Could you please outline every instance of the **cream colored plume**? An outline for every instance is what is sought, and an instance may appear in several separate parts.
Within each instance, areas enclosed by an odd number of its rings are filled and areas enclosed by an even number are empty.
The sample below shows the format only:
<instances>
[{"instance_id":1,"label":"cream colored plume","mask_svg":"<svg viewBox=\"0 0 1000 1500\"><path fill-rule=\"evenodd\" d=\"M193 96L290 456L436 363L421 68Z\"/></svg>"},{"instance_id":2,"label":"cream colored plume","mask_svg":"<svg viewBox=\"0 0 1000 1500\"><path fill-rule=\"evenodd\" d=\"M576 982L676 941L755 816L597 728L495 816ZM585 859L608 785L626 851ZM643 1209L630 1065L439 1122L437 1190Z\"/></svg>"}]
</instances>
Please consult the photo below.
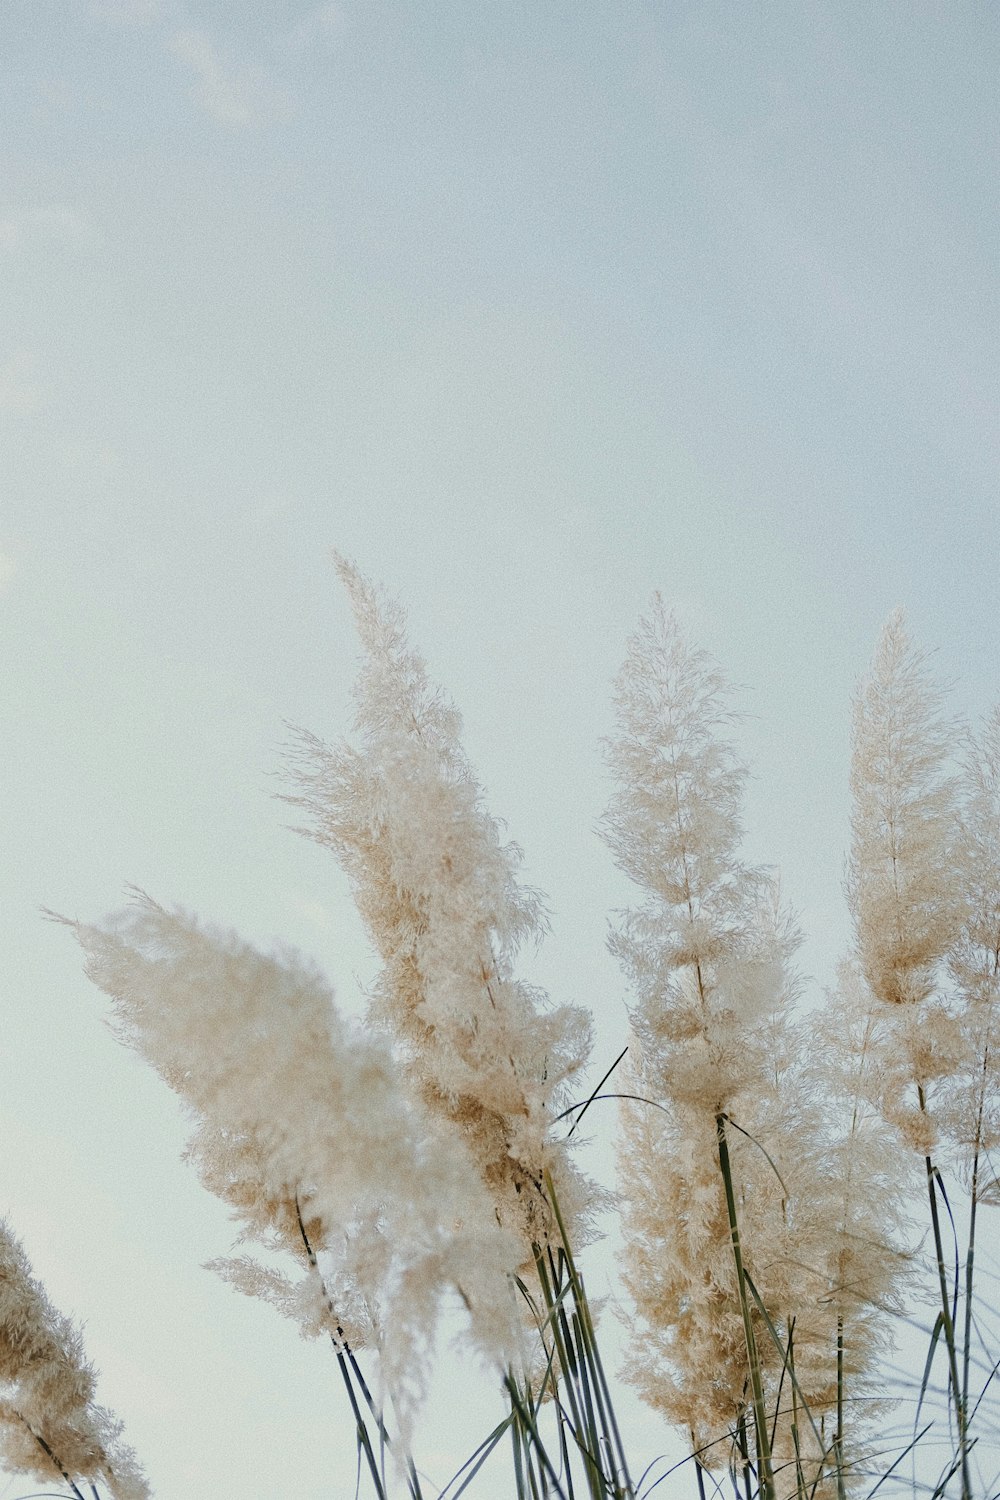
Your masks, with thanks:
<instances>
[{"instance_id":1,"label":"cream colored plume","mask_svg":"<svg viewBox=\"0 0 1000 1500\"><path fill-rule=\"evenodd\" d=\"M197 1123L189 1152L207 1186L231 1205L247 1237L293 1253L302 1274L297 1283L245 1258L219 1266L229 1280L295 1316L306 1333L328 1332L339 1346L377 1342L383 1374L395 1401L408 1410L419 1396L442 1297L451 1291L465 1303L478 1347L501 1368L511 1357L509 1276L517 1262L517 1246L498 1229L487 1195L461 1143L442 1142L433 1122L409 1096L386 1040L349 1024L337 1013L330 988L317 968L290 951L265 955L232 933L202 925L181 910L167 910L140 893L132 906L100 926L72 925L87 954L87 973L113 1000L117 1030L186 1101Z\"/></svg>"},{"instance_id":2,"label":"cream colored plume","mask_svg":"<svg viewBox=\"0 0 1000 1500\"><path fill-rule=\"evenodd\" d=\"M739 1300L719 1148L724 1123L744 1263L772 1327L753 1303L752 1315L779 1495L826 1482L837 1418L838 1366L850 1382L849 1403L860 1402L874 1357L882 1344L899 1260L891 1241L893 1194L870 1204L882 1183L877 1132L850 1095L850 1078L833 1080L833 1110L823 1105L823 1086L810 1062L818 1045L814 1027L796 1016L799 982L791 963L800 938L771 876L741 860L741 800L746 773L726 735L734 721L729 686L704 652L692 648L657 596L650 617L641 621L616 684L617 734L607 747L617 786L601 829L619 864L643 890L643 904L626 913L610 939L636 995L628 1075L620 1157L627 1254L623 1274L635 1307L635 1335L627 1373L646 1400L680 1426L708 1468L728 1464L741 1425L751 1418L747 1342ZM860 1405L850 1404L850 1442L855 1455L866 1432Z\"/></svg>"},{"instance_id":3,"label":"cream colored plume","mask_svg":"<svg viewBox=\"0 0 1000 1500\"><path fill-rule=\"evenodd\" d=\"M69 1483L76 1495L81 1494L74 1481L103 1486L114 1500L147 1500L150 1491L133 1452L121 1439L121 1423L95 1402L96 1376L84 1355L81 1336L72 1323L52 1306L41 1284L32 1274L27 1255L6 1220L0 1218L0 1463L46 1483Z\"/></svg>"},{"instance_id":4,"label":"cream colored plume","mask_svg":"<svg viewBox=\"0 0 1000 1500\"><path fill-rule=\"evenodd\" d=\"M357 686L357 744L328 748L309 734L300 734L291 767L299 792L288 800L308 809L311 836L332 849L351 879L355 900L383 964L371 1001L373 1018L404 1045L411 1075L426 1102L467 1143L503 1224L518 1232L529 1264L532 1243L543 1243L554 1230L542 1180L551 1171L572 1238L581 1243L593 1190L581 1179L552 1127L570 1099L566 1086L580 1074L590 1047L589 1020L577 1007L550 1008L544 995L517 979L513 963L522 942L540 937L546 925L541 898L518 882L520 853L490 816L459 739L461 721L456 711L429 682L423 662L407 645L400 610L382 600L354 567L339 559L338 568L349 592L365 656Z\"/></svg>"},{"instance_id":5,"label":"cream colored plume","mask_svg":"<svg viewBox=\"0 0 1000 1500\"><path fill-rule=\"evenodd\" d=\"M938 1107L939 1120L975 1193L1000 1203L996 1174L987 1163L1000 1146L1000 706L988 717L978 736L968 738L963 769L962 841L966 874L966 912L961 935L949 958L950 973L961 1001L962 1064L944 1084Z\"/></svg>"},{"instance_id":6,"label":"cream colored plume","mask_svg":"<svg viewBox=\"0 0 1000 1500\"><path fill-rule=\"evenodd\" d=\"M851 787L853 796L852 839L848 889L862 970L873 993L885 1003L901 1005L923 1002L934 992L939 966L957 937L963 916L963 892L957 835L956 778L947 770L956 728L942 713L942 695L928 673L925 656L915 649L907 633L901 611L895 611L881 633L870 673L861 687L854 705Z\"/></svg>"},{"instance_id":7,"label":"cream colored plume","mask_svg":"<svg viewBox=\"0 0 1000 1500\"><path fill-rule=\"evenodd\" d=\"M749 1267L777 1322L786 1309L794 1276L780 1244L783 1187L767 1157L781 1156L775 1097L792 1048L787 1016L796 988L787 963L797 938L765 874L740 860L742 788L747 774L723 734L734 719L726 683L705 654L690 647L657 596L650 617L641 621L616 684L618 732L607 748L617 786L601 829L619 864L643 890L644 903L625 914L611 941L636 994L628 1091L644 1099L624 1106L621 1173L628 1252L624 1274L640 1323L628 1372L646 1399L683 1428L711 1467L727 1461L726 1441L747 1409L747 1355L718 1150L718 1119L725 1114L748 1134L733 1133L732 1158L740 1184L742 1227ZM762 1363L781 1363L765 1332L759 1340Z\"/></svg>"}]
</instances>

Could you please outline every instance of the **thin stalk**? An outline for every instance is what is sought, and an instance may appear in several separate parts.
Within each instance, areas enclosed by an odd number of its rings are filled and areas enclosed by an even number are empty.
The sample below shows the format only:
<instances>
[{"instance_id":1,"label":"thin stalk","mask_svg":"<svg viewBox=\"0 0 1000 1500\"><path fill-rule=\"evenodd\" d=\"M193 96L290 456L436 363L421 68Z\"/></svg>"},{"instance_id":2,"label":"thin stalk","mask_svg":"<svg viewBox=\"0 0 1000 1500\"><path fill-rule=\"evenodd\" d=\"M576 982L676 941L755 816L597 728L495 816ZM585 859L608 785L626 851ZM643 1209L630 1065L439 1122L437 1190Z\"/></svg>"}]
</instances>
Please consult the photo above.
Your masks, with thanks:
<instances>
[{"instance_id":1,"label":"thin stalk","mask_svg":"<svg viewBox=\"0 0 1000 1500\"><path fill-rule=\"evenodd\" d=\"M518 1500L529 1500L524 1477L521 1431L519 1422L513 1418L511 1422L511 1429L515 1482ZM512 1401L512 1417L515 1418L515 1408Z\"/></svg>"},{"instance_id":2,"label":"thin stalk","mask_svg":"<svg viewBox=\"0 0 1000 1500\"><path fill-rule=\"evenodd\" d=\"M738 1447L743 1460L742 1469L746 1500L753 1500L753 1493L751 1483L751 1467L746 1432L746 1423L745 1412L741 1411L736 1430Z\"/></svg>"},{"instance_id":3,"label":"thin stalk","mask_svg":"<svg viewBox=\"0 0 1000 1500\"><path fill-rule=\"evenodd\" d=\"M726 1134L726 1117L720 1111L716 1117L719 1160L724 1184L738 1290L747 1350L762 1492L765 1500L775 1500L774 1478L767 1429L760 1361L747 1294L730 1158Z\"/></svg>"},{"instance_id":4,"label":"thin stalk","mask_svg":"<svg viewBox=\"0 0 1000 1500\"><path fill-rule=\"evenodd\" d=\"M591 1313L582 1278L573 1268L578 1295L577 1299L586 1361L592 1372L595 1398L605 1436L605 1441L614 1472L614 1494L625 1500L634 1496L634 1487L631 1480L623 1442L611 1398L611 1393L604 1371Z\"/></svg>"},{"instance_id":5,"label":"thin stalk","mask_svg":"<svg viewBox=\"0 0 1000 1500\"><path fill-rule=\"evenodd\" d=\"M970 1409L971 1392L970 1383L970 1368L973 1322L974 1261L979 1193L980 1160L983 1140L983 1122L989 1074L990 1050L990 1037L988 1033L983 1049L981 1073L979 1085L970 1198L970 1217L967 1253L965 1267L965 1294L962 1399L967 1426L971 1422ZM994 951L992 973L995 981L1000 975L1000 947ZM996 1371L995 1365L982 1394L975 1404L974 1413Z\"/></svg>"},{"instance_id":6,"label":"thin stalk","mask_svg":"<svg viewBox=\"0 0 1000 1500\"><path fill-rule=\"evenodd\" d=\"M998 1359L990 1369L986 1379L973 1408L970 1419L974 1418L982 1401L984 1400L989 1390L991 1384L1000 1372L1000 1359Z\"/></svg>"},{"instance_id":7,"label":"thin stalk","mask_svg":"<svg viewBox=\"0 0 1000 1500\"><path fill-rule=\"evenodd\" d=\"M593 1372L595 1389L598 1395L602 1421L610 1450L616 1459L620 1483L615 1479L615 1493L623 1496L625 1500L634 1500L635 1492L608 1382L604 1370L591 1312L582 1279L576 1266L551 1174L546 1171L545 1180L548 1197L559 1229L564 1255L576 1305L579 1311L585 1338L587 1360Z\"/></svg>"},{"instance_id":8,"label":"thin stalk","mask_svg":"<svg viewBox=\"0 0 1000 1500\"><path fill-rule=\"evenodd\" d=\"M795 1321L793 1317L789 1324L787 1340L784 1348L781 1352L782 1356L782 1365L774 1400L774 1409L770 1432L770 1444L772 1452L776 1441L778 1421L782 1410L781 1403L786 1375L790 1376L790 1382L794 1388L795 1379L794 1372L793 1337Z\"/></svg>"},{"instance_id":9,"label":"thin stalk","mask_svg":"<svg viewBox=\"0 0 1000 1500\"><path fill-rule=\"evenodd\" d=\"M798 1423L798 1383L795 1373L794 1344L795 1318L791 1317L788 1324L787 1343L782 1358L782 1368L775 1397L774 1414L771 1430L770 1440L772 1453L776 1439L778 1421L782 1411L782 1394L787 1374L790 1389L791 1433L794 1451L794 1465L796 1473L796 1500L805 1500L805 1481L802 1467Z\"/></svg>"},{"instance_id":10,"label":"thin stalk","mask_svg":"<svg viewBox=\"0 0 1000 1500\"><path fill-rule=\"evenodd\" d=\"M836 1472L838 1496L838 1500L846 1500L846 1493L844 1481L844 1454L843 1449L844 1427L844 1331L843 1316L838 1314L837 1333L837 1388L836 1429L834 1445L837 1468Z\"/></svg>"},{"instance_id":11,"label":"thin stalk","mask_svg":"<svg viewBox=\"0 0 1000 1500\"><path fill-rule=\"evenodd\" d=\"M537 1420L542 1401L541 1395L534 1401L530 1385L526 1383L523 1401L529 1420L526 1425L523 1419L520 1407L512 1405L511 1420L522 1429L524 1464L530 1493L534 1500L547 1500L551 1493L547 1471L536 1451Z\"/></svg>"},{"instance_id":12,"label":"thin stalk","mask_svg":"<svg viewBox=\"0 0 1000 1500\"><path fill-rule=\"evenodd\" d=\"M338 1321L336 1337L331 1333L331 1341L336 1353L337 1361L356 1423L356 1438L360 1452L364 1452L378 1500L387 1500L383 1469L377 1461L366 1422L357 1399L352 1378L353 1371L367 1404L378 1425L381 1448L391 1445L381 1414L377 1409L356 1359L343 1336L343 1330ZM318 1278L331 1316L336 1317L334 1305L327 1289L305 1226L297 1193L295 1203L298 1224L309 1265ZM409 1460L411 1500L422 1500L414 1467Z\"/></svg>"},{"instance_id":13,"label":"thin stalk","mask_svg":"<svg viewBox=\"0 0 1000 1500\"><path fill-rule=\"evenodd\" d=\"M505 1379L505 1385L518 1421L530 1438L532 1450L538 1455L540 1464L545 1470L552 1483L555 1494L562 1500L567 1500L566 1494L548 1455L533 1416L526 1408L512 1376L508 1375Z\"/></svg>"},{"instance_id":14,"label":"thin stalk","mask_svg":"<svg viewBox=\"0 0 1000 1500\"><path fill-rule=\"evenodd\" d=\"M829 1451L795 1375L794 1362L786 1363L786 1351L777 1330L757 1289L749 1272L744 1269L744 1282L751 1295L775 1349L781 1356L791 1382L797 1391L802 1410L808 1419L816 1440L820 1452L824 1459Z\"/></svg>"},{"instance_id":15,"label":"thin stalk","mask_svg":"<svg viewBox=\"0 0 1000 1500\"><path fill-rule=\"evenodd\" d=\"M501 1440L505 1431L513 1425L513 1415L503 1419L465 1462L439 1493L437 1500L445 1500L450 1495L452 1500L458 1500L481 1469ZM456 1490L452 1488L462 1479Z\"/></svg>"},{"instance_id":16,"label":"thin stalk","mask_svg":"<svg viewBox=\"0 0 1000 1500\"><path fill-rule=\"evenodd\" d=\"M23 1424L53 1465L57 1468L77 1500L85 1500L85 1498L60 1460L48 1443L31 1425L19 1411L14 1413Z\"/></svg>"},{"instance_id":17,"label":"thin stalk","mask_svg":"<svg viewBox=\"0 0 1000 1500\"><path fill-rule=\"evenodd\" d=\"M570 1409L570 1424L575 1442L583 1457L588 1489L593 1500L604 1500L605 1490L600 1463L599 1449L592 1447L575 1377L575 1352L564 1308L565 1292L551 1280L540 1248L536 1246L536 1266L560 1367L565 1377L565 1387Z\"/></svg>"},{"instance_id":18,"label":"thin stalk","mask_svg":"<svg viewBox=\"0 0 1000 1500\"><path fill-rule=\"evenodd\" d=\"M562 1266L548 1247L543 1262L543 1269L547 1259L546 1284L549 1288L552 1299L553 1315L557 1320L557 1325L561 1334L562 1368L568 1384L575 1384L578 1373L578 1363L567 1310L567 1300L574 1290L571 1280L564 1279Z\"/></svg>"},{"instance_id":19,"label":"thin stalk","mask_svg":"<svg viewBox=\"0 0 1000 1500\"><path fill-rule=\"evenodd\" d=\"M973 1159L968 1246L965 1267L965 1293L962 1392L963 1411L968 1415L970 1396L970 1366L972 1335L972 1321L975 1245L977 1218L980 1156L978 1144Z\"/></svg>"},{"instance_id":20,"label":"thin stalk","mask_svg":"<svg viewBox=\"0 0 1000 1500\"><path fill-rule=\"evenodd\" d=\"M569 1448L566 1435L566 1424L561 1419L557 1424L563 1472L565 1475L568 1494L568 1500L575 1500L575 1494Z\"/></svg>"},{"instance_id":21,"label":"thin stalk","mask_svg":"<svg viewBox=\"0 0 1000 1500\"><path fill-rule=\"evenodd\" d=\"M579 1383L581 1399L587 1422L588 1446L599 1459L602 1451L595 1413L595 1405L590 1383L587 1377L587 1368L582 1331L578 1314L574 1314L573 1322L576 1345L578 1354L577 1377ZM599 1465L602 1478L603 1478L603 1465ZM615 1485L616 1496L618 1491Z\"/></svg>"},{"instance_id":22,"label":"thin stalk","mask_svg":"<svg viewBox=\"0 0 1000 1500\"><path fill-rule=\"evenodd\" d=\"M532 1500L542 1500L541 1492L538 1479L532 1464L532 1448L528 1446L525 1453L526 1461L526 1470L530 1495Z\"/></svg>"},{"instance_id":23,"label":"thin stalk","mask_svg":"<svg viewBox=\"0 0 1000 1500\"><path fill-rule=\"evenodd\" d=\"M360 1451L364 1452L378 1500L387 1500L384 1482L365 1421L355 1393L347 1360L342 1350L337 1350L337 1360L356 1422L356 1436Z\"/></svg>"},{"instance_id":24,"label":"thin stalk","mask_svg":"<svg viewBox=\"0 0 1000 1500\"><path fill-rule=\"evenodd\" d=\"M796 1492L797 1500L803 1500L805 1492L805 1479L802 1465L798 1418L798 1397L796 1384L793 1380L791 1387L792 1416L791 1425L791 1433L795 1458L796 1480Z\"/></svg>"},{"instance_id":25,"label":"thin stalk","mask_svg":"<svg viewBox=\"0 0 1000 1500\"><path fill-rule=\"evenodd\" d=\"M627 1045L608 1069L588 1098L582 1104L577 1104L564 1111L558 1118L562 1118L579 1109L576 1119L567 1134L567 1140L572 1137L590 1106L597 1098L602 1097L600 1091L627 1054L628 1050Z\"/></svg>"},{"instance_id":26,"label":"thin stalk","mask_svg":"<svg viewBox=\"0 0 1000 1500\"><path fill-rule=\"evenodd\" d=\"M540 1500L549 1500L551 1493L548 1475L545 1468L533 1447L529 1446L527 1450L527 1457L528 1471L533 1493ZM529 1407L533 1421L537 1424L538 1411L541 1404L541 1400L532 1407L529 1395Z\"/></svg>"},{"instance_id":27,"label":"thin stalk","mask_svg":"<svg viewBox=\"0 0 1000 1500\"><path fill-rule=\"evenodd\" d=\"M959 1447L959 1462L957 1466L961 1476L962 1500L973 1500L968 1458L968 1441L963 1389L959 1379L955 1331L948 1291L942 1232L937 1200L936 1171L931 1156L927 1153L924 1157L942 1312L942 1325L948 1357L950 1382L953 1394ZM922 1085L917 1085L920 1110L926 1114L926 1102Z\"/></svg>"},{"instance_id":28,"label":"thin stalk","mask_svg":"<svg viewBox=\"0 0 1000 1500\"><path fill-rule=\"evenodd\" d=\"M574 1357L569 1340L564 1308L565 1292L557 1286L554 1277L550 1278L540 1247L535 1246L535 1263L546 1311L546 1321L551 1330L553 1342L553 1351L558 1363L554 1359L549 1373L554 1396L557 1391L559 1369L563 1374L574 1423L579 1428L582 1423L577 1403L577 1395L572 1378Z\"/></svg>"},{"instance_id":29,"label":"thin stalk","mask_svg":"<svg viewBox=\"0 0 1000 1500\"><path fill-rule=\"evenodd\" d=\"M349 1344L342 1339L342 1347L366 1404L377 1424L381 1442L388 1448L392 1448L392 1441L386 1428L381 1408L376 1403L355 1355ZM407 1452L405 1459L411 1500L423 1500L422 1491L412 1455Z\"/></svg>"}]
</instances>

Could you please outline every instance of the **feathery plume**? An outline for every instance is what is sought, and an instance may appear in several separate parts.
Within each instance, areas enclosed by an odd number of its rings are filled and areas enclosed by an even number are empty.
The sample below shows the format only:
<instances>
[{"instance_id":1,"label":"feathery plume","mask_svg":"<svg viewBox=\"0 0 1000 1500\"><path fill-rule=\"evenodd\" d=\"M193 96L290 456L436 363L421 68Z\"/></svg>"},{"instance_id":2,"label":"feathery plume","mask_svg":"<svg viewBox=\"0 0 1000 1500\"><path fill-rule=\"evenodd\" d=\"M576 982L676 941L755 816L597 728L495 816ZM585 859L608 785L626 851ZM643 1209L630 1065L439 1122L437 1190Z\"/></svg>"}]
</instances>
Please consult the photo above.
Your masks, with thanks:
<instances>
[{"instance_id":1,"label":"feathery plume","mask_svg":"<svg viewBox=\"0 0 1000 1500\"><path fill-rule=\"evenodd\" d=\"M0 1458L8 1467L46 1482L64 1481L79 1495L75 1480L104 1485L114 1500L148 1500L149 1487L132 1451L121 1439L122 1426L108 1410L95 1403L96 1375L83 1353L82 1337L70 1320L54 1308L40 1282L33 1275L25 1250L5 1219L0 1219Z\"/></svg>"},{"instance_id":2,"label":"feathery plume","mask_svg":"<svg viewBox=\"0 0 1000 1500\"><path fill-rule=\"evenodd\" d=\"M949 957L949 969L962 1003L961 1022L964 1051L963 1066L946 1082L938 1111L943 1130L956 1147L964 1170L981 1177L981 1168L1000 1144L1000 709L995 707L978 737L969 736L963 770L962 838L966 876L966 912L961 934ZM991 1174L993 1197L997 1197L995 1172ZM980 1192L987 1186L980 1179L976 1185Z\"/></svg>"},{"instance_id":3,"label":"feathery plume","mask_svg":"<svg viewBox=\"0 0 1000 1500\"><path fill-rule=\"evenodd\" d=\"M897 609L882 630L870 673L855 700L851 778L853 800L851 853L848 890L862 968L873 993L887 1004L904 1005L925 1001L934 991L938 967L957 935L963 912L956 843L956 780L945 769L956 727L942 714L942 695L927 671L926 656L915 649L905 629L902 612Z\"/></svg>"},{"instance_id":4,"label":"feathery plume","mask_svg":"<svg viewBox=\"0 0 1000 1500\"><path fill-rule=\"evenodd\" d=\"M294 1314L305 1333L329 1332L339 1347L377 1341L385 1380L403 1417L420 1394L440 1301L447 1289L456 1287L469 1310L473 1338L492 1361L507 1362L510 1344L508 1277L517 1261L516 1247L498 1229L473 1166L451 1140L443 1150L439 1133L408 1095L387 1042L350 1026L336 1011L330 987L316 968L288 950L265 956L233 933L203 926L181 910L167 910L140 893L132 906L98 926L70 923L87 956L87 973L112 998L117 1034L154 1066L188 1104L197 1125L189 1150L205 1185L229 1203L243 1223L244 1236L293 1253L306 1279L297 1285L245 1259L219 1267L228 1280Z\"/></svg>"},{"instance_id":5,"label":"feathery plume","mask_svg":"<svg viewBox=\"0 0 1000 1500\"><path fill-rule=\"evenodd\" d=\"M298 794L285 799L309 811L309 836L332 849L351 880L355 900L383 966L371 998L372 1016L405 1046L410 1074L425 1101L465 1139L492 1196L499 1222L519 1232L530 1265L532 1244L543 1244L555 1233L543 1180L551 1172L564 1218L579 1245L594 1197L551 1127L568 1100L567 1086L587 1060L590 1043L589 1019L576 1007L550 1008L544 995L515 977L515 958L525 939L540 939L546 925L541 897L518 882L519 848L501 837L460 743L461 717L429 682L423 661L407 644L401 610L384 601L352 565L338 558L338 570L348 590L365 656L356 688L358 746L330 747L302 732L290 764Z\"/></svg>"},{"instance_id":6,"label":"feathery plume","mask_svg":"<svg viewBox=\"0 0 1000 1500\"><path fill-rule=\"evenodd\" d=\"M848 959L839 965L837 985L820 1013L807 1019L811 1047L806 1071L818 1107L824 1112L823 1160L815 1164L817 1201L822 1201L822 1231L829 1284L827 1300L840 1317L869 1319L880 1313L899 1311L898 1283L906 1258L897 1247L905 1199L920 1185L900 1171L899 1159L886 1149L880 1106L887 1090L886 1032L891 1019L872 995L856 961ZM884 1342L884 1334L874 1341L877 1348ZM862 1342L873 1342L868 1332Z\"/></svg>"},{"instance_id":7,"label":"feathery plume","mask_svg":"<svg viewBox=\"0 0 1000 1500\"><path fill-rule=\"evenodd\" d=\"M913 647L898 610L883 628L870 674L855 701L851 785L854 799L851 854L847 890L855 925L857 952L866 981L890 1016L889 1063L899 1083L888 1088L882 1102L882 1115L923 1158L939 1290L941 1330L948 1361L950 1397L958 1441L958 1466L963 1500L971 1500L968 1387L960 1372L958 1340L953 1309L958 1289L949 1289L939 1173L932 1159L941 1130L936 1106L944 1100L941 1086L962 1070L966 1048L960 1016L941 986L944 966L959 940L967 918L967 874L961 845L957 779L946 767L957 725L943 717L941 692L928 675L925 657Z\"/></svg>"},{"instance_id":8,"label":"feathery plume","mask_svg":"<svg viewBox=\"0 0 1000 1500\"><path fill-rule=\"evenodd\" d=\"M622 1180L629 1254L624 1276L644 1329L627 1372L645 1397L686 1430L710 1467L728 1457L718 1440L735 1431L747 1408L747 1336L734 1276L733 1244L720 1164L720 1119L731 1118L746 1132L732 1143L733 1174L739 1185L740 1232L766 1305L784 1307L789 1266L779 1253L753 1259L754 1224L781 1219L782 1182L772 1163L775 1120L774 1096L788 1044L787 1012L796 987L787 965L797 938L763 872L739 860L741 791L747 774L722 732L733 722L726 683L704 652L692 649L658 596L633 638L614 692L620 730L607 751L618 784L601 829L620 866L646 892L643 906L626 913L610 941L636 992L630 1090L653 1103L628 1103L623 1112ZM759 1347L763 1364L779 1357L764 1333Z\"/></svg>"},{"instance_id":9,"label":"feathery plume","mask_svg":"<svg viewBox=\"0 0 1000 1500\"><path fill-rule=\"evenodd\" d=\"M827 1455L848 1491L857 1487L884 1404L874 1381L879 1362L892 1343L891 1319L902 1312L901 1288L911 1263L902 1243L907 1195L919 1185L900 1170L898 1154L887 1151L881 1105L888 1089L886 1036L891 1018L872 994L856 961L844 961L838 969L838 981L821 1010L802 1019L803 1057L801 1077L811 1124L795 1132L802 1148L788 1158L793 1187L795 1245L805 1293L796 1307L796 1375L813 1418L820 1423L828 1442Z\"/></svg>"}]
</instances>

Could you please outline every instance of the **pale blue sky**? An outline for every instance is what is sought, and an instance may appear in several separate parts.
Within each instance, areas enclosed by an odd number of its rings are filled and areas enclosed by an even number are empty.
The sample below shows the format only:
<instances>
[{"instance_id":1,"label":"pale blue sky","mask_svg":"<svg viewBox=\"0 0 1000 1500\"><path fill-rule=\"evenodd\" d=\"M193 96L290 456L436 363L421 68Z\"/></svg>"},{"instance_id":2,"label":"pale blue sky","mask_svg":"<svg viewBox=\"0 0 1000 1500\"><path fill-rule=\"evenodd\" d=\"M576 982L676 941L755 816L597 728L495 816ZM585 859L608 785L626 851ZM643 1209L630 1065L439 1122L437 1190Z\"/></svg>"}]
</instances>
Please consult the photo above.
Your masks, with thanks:
<instances>
[{"instance_id":1,"label":"pale blue sky","mask_svg":"<svg viewBox=\"0 0 1000 1500\"><path fill-rule=\"evenodd\" d=\"M70 941L36 917L40 903L90 918L117 906L127 880L260 938L282 937L319 957L349 1007L371 964L333 861L284 830L287 810L268 799L286 719L332 737L347 728L355 642L325 554L336 544L407 603L414 638L465 714L469 753L554 909L554 934L532 970L556 994L596 1010L601 1067L624 1033L623 988L603 945L608 910L629 897L592 830L607 793L597 741L610 728L609 685L636 617L657 587L734 678L745 685L751 852L778 865L808 934L803 963L824 984L849 935L840 888L847 839L848 702L883 617L899 602L969 713L991 707L998 684L997 291L999 9L988 3L619 3L518 0L249 5L241 0L5 0L0 22L0 602L5 634L2 1128L9 1147L0 1194L58 1300L88 1321L89 1344L163 1498L271 1500L345 1494L331 1478L343 1415L328 1358L196 1268L227 1245L227 1225L176 1158L184 1134L166 1092L108 1038ZM440 1479L467 1434L443 1431L427 1461ZM666 1440L635 1415L645 1457Z\"/></svg>"}]
</instances>

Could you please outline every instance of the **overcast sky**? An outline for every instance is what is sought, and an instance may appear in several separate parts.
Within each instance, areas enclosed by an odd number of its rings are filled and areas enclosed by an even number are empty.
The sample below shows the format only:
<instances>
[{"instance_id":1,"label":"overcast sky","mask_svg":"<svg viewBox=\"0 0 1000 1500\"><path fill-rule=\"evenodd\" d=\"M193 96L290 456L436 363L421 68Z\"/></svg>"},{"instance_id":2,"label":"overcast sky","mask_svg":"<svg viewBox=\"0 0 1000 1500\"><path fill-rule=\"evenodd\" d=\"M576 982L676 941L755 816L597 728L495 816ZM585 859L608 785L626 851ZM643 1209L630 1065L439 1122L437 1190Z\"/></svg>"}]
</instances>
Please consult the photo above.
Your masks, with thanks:
<instances>
[{"instance_id":1,"label":"overcast sky","mask_svg":"<svg viewBox=\"0 0 1000 1500\"><path fill-rule=\"evenodd\" d=\"M741 743L754 771L747 811L751 854L776 865L807 934L801 960L819 997L850 937L843 903L849 699L886 614L899 603L965 712L980 714L998 698L997 284L999 11L995 4L797 0L349 0L327 5L204 0L5 0L0 15L0 603L4 632L1 1200L56 1302L86 1322L88 1347L162 1500L319 1500L352 1492L352 1442L330 1354L198 1268L230 1245L231 1226L178 1159L186 1128L167 1088L112 1041L72 940L37 915L42 904L88 919L119 906L128 880L262 941L288 940L324 963L345 1008L356 1009L373 964L332 857L286 830L289 810L273 799L286 720L332 738L348 729L356 642L327 555L335 544L406 603L413 638L464 713L468 752L553 910L553 932L530 975L596 1013L598 1074L624 1043L626 995L604 943L608 913L630 897L593 830L608 792L599 749L626 637L656 588L745 690ZM442 1483L485 1431L494 1408L449 1358L419 1460ZM643 1462L669 1441L632 1403L629 1418ZM591 1113L604 1171L615 1118ZM592 1290L613 1290L610 1261L596 1256ZM509 1494L504 1472L475 1492L487 1500Z\"/></svg>"}]
</instances>

